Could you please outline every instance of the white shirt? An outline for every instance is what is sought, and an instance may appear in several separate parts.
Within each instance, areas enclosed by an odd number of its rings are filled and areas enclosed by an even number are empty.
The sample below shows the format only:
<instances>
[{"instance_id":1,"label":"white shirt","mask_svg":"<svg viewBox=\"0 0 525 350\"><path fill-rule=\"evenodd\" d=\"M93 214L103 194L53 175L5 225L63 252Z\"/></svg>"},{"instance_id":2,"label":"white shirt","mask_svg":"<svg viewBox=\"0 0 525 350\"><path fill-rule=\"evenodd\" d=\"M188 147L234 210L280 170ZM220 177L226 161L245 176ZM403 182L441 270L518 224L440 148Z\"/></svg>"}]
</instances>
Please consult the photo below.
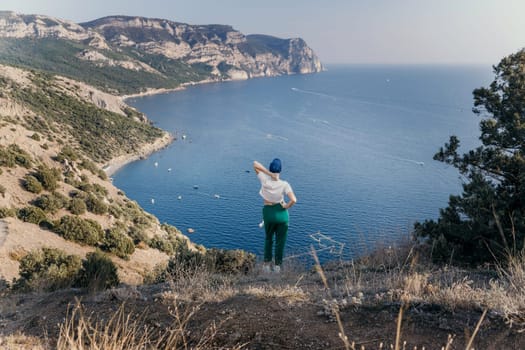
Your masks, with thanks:
<instances>
[{"instance_id":1,"label":"white shirt","mask_svg":"<svg viewBox=\"0 0 525 350\"><path fill-rule=\"evenodd\" d=\"M268 175L260 171L257 175L261 183L261 188L259 194L268 202L275 203L279 203L284 201L284 195L293 191L289 183L286 181L278 179L279 180L274 180Z\"/></svg>"}]
</instances>

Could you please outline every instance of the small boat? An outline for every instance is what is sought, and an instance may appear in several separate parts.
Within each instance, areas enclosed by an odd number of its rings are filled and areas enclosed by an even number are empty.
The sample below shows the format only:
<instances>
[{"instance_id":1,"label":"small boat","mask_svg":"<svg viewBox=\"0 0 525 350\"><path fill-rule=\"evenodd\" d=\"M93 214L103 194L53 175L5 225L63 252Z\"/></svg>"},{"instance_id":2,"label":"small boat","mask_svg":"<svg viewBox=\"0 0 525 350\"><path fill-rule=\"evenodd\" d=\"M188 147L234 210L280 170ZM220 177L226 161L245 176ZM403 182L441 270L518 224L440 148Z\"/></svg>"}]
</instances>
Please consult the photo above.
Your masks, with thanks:
<instances>
[{"instance_id":1,"label":"small boat","mask_svg":"<svg viewBox=\"0 0 525 350\"><path fill-rule=\"evenodd\" d=\"M156 167L158 167L158 162L155 162L154 165Z\"/></svg>"},{"instance_id":2,"label":"small boat","mask_svg":"<svg viewBox=\"0 0 525 350\"><path fill-rule=\"evenodd\" d=\"M182 200L182 196L180 194L177 198L178 200Z\"/></svg>"},{"instance_id":3,"label":"small boat","mask_svg":"<svg viewBox=\"0 0 525 350\"><path fill-rule=\"evenodd\" d=\"M153 204L155 203L155 199L152 198L151 201L152 205Z\"/></svg>"},{"instance_id":4,"label":"small boat","mask_svg":"<svg viewBox=\"0 0 525 350\"><path fill-rule=\"evenodd\" d=\"M168 172L171 172L172 169L170 168L168 168Z\"/></svg>"},{"instance_id":5,"label":"small boat","mask_svg":"<svg viewBox=\"0 0 525 350\"><path fill-rule=\"evenodd\" d=\"M189 232L190 234L195 232L196 231L192 228L188 228L187 230L188 234Z\"/></svg>"},{"instance_id":6,"label":"small boat","mask_svg":"<svg viewBox=\"0 0 525 350\"><path fill-rule=\"evenodd\" d=\"M197 189L200 187L197 185L193 185L193 189Z\"/></svg>"},{"instance_id":7,"label":"small boat","mask_svg":"<svg viewBox=\"0 0 525 350\"><path fill-rule=\"evenodd\" d=\"M214 198L215 198L219 199L220 197L220 195L218 194L214 194Z\"/></svg>"},{"instance_id":8,"label":"small boat","mask_svg":"<svg viewBox=\"0 0 525 350\"><path fill-rule=\"evenodd\" d=\"M184 140L186 139L186 135L184 133L182 136L183 141Z\"/></svg>"}]
</instances>

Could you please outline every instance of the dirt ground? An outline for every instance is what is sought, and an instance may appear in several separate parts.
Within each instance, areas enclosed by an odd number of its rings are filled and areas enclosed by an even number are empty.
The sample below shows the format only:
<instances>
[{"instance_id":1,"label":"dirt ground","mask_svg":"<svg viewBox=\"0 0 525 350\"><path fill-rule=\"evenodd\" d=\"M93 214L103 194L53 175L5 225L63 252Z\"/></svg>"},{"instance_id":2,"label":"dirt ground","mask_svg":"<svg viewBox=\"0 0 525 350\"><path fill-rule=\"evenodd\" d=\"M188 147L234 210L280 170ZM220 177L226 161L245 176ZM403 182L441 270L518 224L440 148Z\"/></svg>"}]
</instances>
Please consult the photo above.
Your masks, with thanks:
<instances>
[{"instance_id":1,"label":"dirt ground","mask_svg":"<svg viewBox=\"0 0 525 350\"><path fill-rule=\"evenodd\" d=\"M138 287L124 287L95 294L73 289L44 294L27 294L7 295L0 299L0 335L24 334L46 340L51 349L59 333L59 324L63 323L68 309L80 299L84 315L98 320L110 318L123 303L126 314L134 315L131 319L140 319L147 327L155 332L164 332L176 323L176 316L185 319L189 315L186 327L189 348L197 344L215 324L216 329L205 348L226 349L241 345L243 349L345 349L344 344L340 338L338 324L324 306L321 297L309 294L308 290L319 290L319 286L304 286L301 290L307 292L291 292L280 295L260 291L276 283L275 279L258 276L245 290L216 301L181 300L170 285L166 284ZM406 342L405 349L440 349L445 346L449 335L455 336L450 349L464 349L483 312L472 310L458 310L450 312L437 305L411 305L404 312L401 330L401 339ZM344 331L350 342L355 342L356 348L379 349L382 342L385 350L395 342L397 321L400 305L396 303L370 304L343 308L340 313ZM474 342L474 349L525 349L525 335L506 325L499 316L489 313L482 323Z\"/></svg>"}]
</instances>

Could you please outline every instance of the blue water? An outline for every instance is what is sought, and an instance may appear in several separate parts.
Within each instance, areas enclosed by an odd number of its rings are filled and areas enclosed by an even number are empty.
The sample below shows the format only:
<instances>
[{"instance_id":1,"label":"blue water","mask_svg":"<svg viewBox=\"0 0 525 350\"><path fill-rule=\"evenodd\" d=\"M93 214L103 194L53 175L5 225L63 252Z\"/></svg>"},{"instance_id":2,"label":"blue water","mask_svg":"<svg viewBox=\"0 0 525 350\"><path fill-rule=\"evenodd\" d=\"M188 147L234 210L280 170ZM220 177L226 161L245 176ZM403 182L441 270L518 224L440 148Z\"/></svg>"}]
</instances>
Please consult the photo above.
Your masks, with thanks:
<instances>
[{"instance_id":1,"label":"blue water","mask_svg":"<svg viewBox=\"0 0 525 350\"><path fill-rule=\"evenodd\" d=\"M262 254L263 230L259 228L262 201L258 194L259 184L252 168L253 159L266 165L275 157L281 158L283 166L282 178L290 182L298 199L297 205L292 208L287 251L288 256L307 253L312 245L328 258L341 251L353 257L377 246L388 244L408 234L414 222L438 217L439 209L446 206L450 194L461 192L461 180L456 169L431 159L452 134L458 135L465 150L478 145L479 119L472 112L472 89L489 84L492 78L491 67L482 66L331 66L327 72L310 75L300 75L196 86L180 92L132 99L128 101L147 115L155 124L179 137L172 145L146 159L129 164L114 175L114 183L161 221L174 225L183 231L193 228L192 240L208 247L239 248ZM327 238L310 237L320 231Z\"/></svg>"}]
</instances>

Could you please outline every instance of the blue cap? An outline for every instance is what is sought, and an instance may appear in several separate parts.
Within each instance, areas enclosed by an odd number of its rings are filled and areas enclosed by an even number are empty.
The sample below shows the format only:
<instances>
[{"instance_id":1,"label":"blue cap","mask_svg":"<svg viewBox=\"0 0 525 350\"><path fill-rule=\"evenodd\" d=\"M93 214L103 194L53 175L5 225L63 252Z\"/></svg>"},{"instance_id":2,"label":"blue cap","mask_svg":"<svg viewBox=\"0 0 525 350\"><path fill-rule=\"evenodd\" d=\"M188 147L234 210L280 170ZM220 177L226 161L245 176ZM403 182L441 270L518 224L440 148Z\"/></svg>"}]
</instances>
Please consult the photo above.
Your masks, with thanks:
<instances>
[{"instance_id":1,"label":"blue cap","mask_svg":"<svg viewBox=\"0 0 525 350\"><path fill-rule=\"evenodd\" d=\"M270 163L269 170L270 172L275 173L280 173L281 171L282 166L281 165L281 160L277 158L276 158Z\"/></svg>"}]
</instances>

